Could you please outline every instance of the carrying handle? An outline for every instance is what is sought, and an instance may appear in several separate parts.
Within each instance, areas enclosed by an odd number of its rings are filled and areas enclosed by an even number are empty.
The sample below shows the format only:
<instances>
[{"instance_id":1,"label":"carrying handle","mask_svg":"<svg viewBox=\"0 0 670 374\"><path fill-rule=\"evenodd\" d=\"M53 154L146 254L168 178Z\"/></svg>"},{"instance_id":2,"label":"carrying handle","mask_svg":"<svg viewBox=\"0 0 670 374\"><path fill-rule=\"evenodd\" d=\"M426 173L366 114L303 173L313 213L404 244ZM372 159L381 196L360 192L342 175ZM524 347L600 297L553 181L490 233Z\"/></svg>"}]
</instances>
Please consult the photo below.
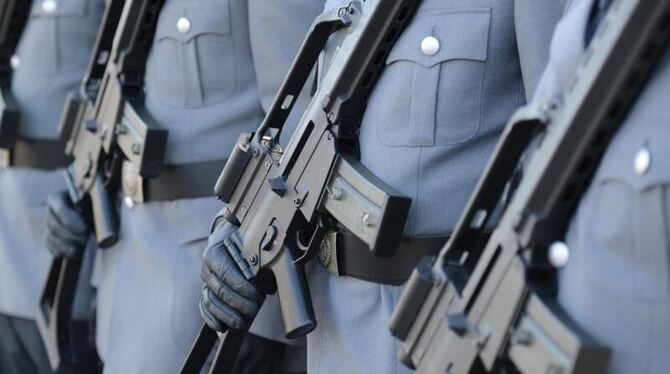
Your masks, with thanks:
<instances>
[{"instance_id":1,"label":"carrying handle","mask_svg":"<svg viewBox=\"0 0 670 374\"><path fill-rule=\"evenodd\" d=\"M348 14L338 9L321 15L313 22L308 34L301 47L265 119L257 131L257 139L262 138L268 129L273 128L279 130L274 135L275 139L279 138L282 129L299 95L311 73L313 67L316 63L321 52L325 47L330 36L342 28L348 26L351 22Z\"/></svg>"},{"instance_id":2,"label":"carrying handle","mask_svg":"<svg viewBox=\"0 0 670 374\"><path fill-rule=\"evenodd\" d=\"M456 262L460 259L464 250L471 247L485 230L494 210L504 193L508 182L513 175L525 152L537 133L545 128L548 119L545 113L537 108L529 106L518 110L509 121L482 175L450 240L446 245L451 249L440 254L440 261L445 263ZM468 256L468 263L476 263L478 256Z\"/></svg>"}]
</instances>

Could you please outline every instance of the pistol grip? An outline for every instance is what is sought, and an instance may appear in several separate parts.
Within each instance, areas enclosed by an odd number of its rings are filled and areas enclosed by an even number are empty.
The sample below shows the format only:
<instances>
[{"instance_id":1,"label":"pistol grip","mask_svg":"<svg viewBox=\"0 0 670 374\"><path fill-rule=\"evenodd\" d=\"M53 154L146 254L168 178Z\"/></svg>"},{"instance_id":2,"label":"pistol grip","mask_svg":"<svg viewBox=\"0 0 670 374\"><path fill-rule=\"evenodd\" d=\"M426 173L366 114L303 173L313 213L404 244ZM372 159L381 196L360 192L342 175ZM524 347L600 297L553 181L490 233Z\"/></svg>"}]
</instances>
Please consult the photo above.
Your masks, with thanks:
<instances>
[{"instance_id":1,"label":"pistol grip","mask_svg":"<svg viewBox=\"0 0 670 374\"><path fill-rule=\"evenodd\" d=\"M291 251L286 246L270 267L275 277L277 285L277 289L286 335L289 338L294 338L305 335L313 330L316 326L316 322L310 294L306 279L304 267L302 263L297 263Z\"/></svg>"}]
</instances>

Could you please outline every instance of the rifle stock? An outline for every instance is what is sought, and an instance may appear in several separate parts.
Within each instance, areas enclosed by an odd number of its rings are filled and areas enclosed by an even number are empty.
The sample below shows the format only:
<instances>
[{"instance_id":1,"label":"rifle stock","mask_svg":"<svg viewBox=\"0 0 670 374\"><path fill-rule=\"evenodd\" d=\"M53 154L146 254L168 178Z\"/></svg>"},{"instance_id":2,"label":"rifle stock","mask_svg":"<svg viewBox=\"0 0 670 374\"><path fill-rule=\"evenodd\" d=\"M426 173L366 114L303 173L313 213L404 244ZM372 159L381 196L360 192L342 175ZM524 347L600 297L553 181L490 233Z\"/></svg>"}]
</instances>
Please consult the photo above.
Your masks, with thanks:
<instances>
[{"instance_id":1,"label":"rifle stock","mask_svg":"<svg viewBox=\"0 0 670 374\"><path fill-rule=\"evenodd\" d=\"M89 241L83 255L70 259L61 258L53 260L48 273L36 320L37 325L43 340L51 367L55 371L73 371L95 372L99 371L99 365L92 334L89 328L88 314L93 291L89 281L96 248L94 241Z\"/></svg>"}]
</instances>

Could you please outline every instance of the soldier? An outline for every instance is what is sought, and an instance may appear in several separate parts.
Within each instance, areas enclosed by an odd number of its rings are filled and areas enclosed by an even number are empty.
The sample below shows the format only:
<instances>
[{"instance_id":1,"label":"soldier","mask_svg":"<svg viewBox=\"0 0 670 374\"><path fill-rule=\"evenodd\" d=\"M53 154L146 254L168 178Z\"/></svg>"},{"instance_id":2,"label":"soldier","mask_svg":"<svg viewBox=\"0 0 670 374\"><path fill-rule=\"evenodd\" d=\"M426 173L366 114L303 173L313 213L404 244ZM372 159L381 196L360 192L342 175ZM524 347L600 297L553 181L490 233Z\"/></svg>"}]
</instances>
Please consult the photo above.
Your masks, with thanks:
<instances>
[{"instance_id":1,"label":"soldier","mask_svg":"<svg viewBox=\"0 0 670 374\"><path fill-rule=\"evenodd\" d=\"M29 19L12 62L13 72L11 90L20 110L19 137L12 150L0 150L3 155L0 179L0 373L50 372L49 365L34 319L41 290L48 271L50 257L44 249L45 205L48 194L65 188L60 168L67 164L57 130L61 110L67 93L77 88L88 63L103 8L103 1L61 0L41 0L33 2Z\"/></svg>"},{"instance_id":2,"label":"soldier","mask_svg":"<svg viewBox=\"0 0 670 374\"><path fill-rule=\"evenodd\" d=\"M196 302L201 289L199 263L209 232L211 219L221 207L210 195L214 184L239 134L256 128L280 83L309 25L322 6L322 2L304 0L275 6L256 1L230 0L207 0L195 3L189 1L167 0L161 11L144 78L145 107L159 125L169 130L168 145L163 174L150 183L158 189L148 192L149 201L134 201L132 191L142 184L138 176L126 170L123 176L124 195L120 213L121 227L119 243L99 253L93 279L98 291L97 346L107 372L175 372L186 355L201 320ZM271 341L256 336L250 341L264 348L246 351L251 355L244 357L250 365L257 365L271 355L266 349L284 349ZM74 228L81 219L69 206L63 206L54 218ZM254 329L259 335L275 339L275 334L261 318ZM77 233L64 230L69 238L59 238L73 247L78 246ZM263 315L276 319L270 303ZM198 179L184 179L194 174L185 170L197 170ZM60 234L52 229L51 238Z\"/></svg>"},{"instance_id":3,"label":"soldier","mask_svg":"<svg viewBox=\"0 0 670 374\"><path fill-rule=\"evenodd\" d=\"M580 202L566 236L566 242L570 251L570 260L560 274L559 301L571 316L600 342L612 349L610 373L666 373L670 371L670 359L666 352L670 326L670 260L668 187L670 183L670 109L668 105L670 82L670 51L666 51L654 74L609 145L589 187ZM566 90L586 48L611 1L605 0L574 0L557 28L551 44L550 59L534 101L540 103L560 96Z\"/></svg>"},{"instance_id":4,"label":"soldier","mask_svg":"<svg viewBox=\"0 0 670 374\"><path fill-rule=\"evenodd\" d=\"M338 262L339 276L331 274L323 267L314 263L308 275L318 326L307 338L308 352L308 372L397 372L405 370L396 359L395 342L387 328L388 320L401 291L401 286L421 256L437 254L453 228L509 116L533 94L547 58L546 50L553 28L563 9L563 2L528 0L484 1L454 1L424 0L413 20L391 51L386 61L387 66L369 100L359 139L362 162L380 178L413 199L403 239L395 256L384 260L372 256L364 245L345 232L328 235L328 247L337 249L337 255L327 260ZM203 267L209 276L206 282L211 289L204 317L212 327L222 323L233 326L243 326L246 319L252 318L251 307L257 298L244 278L235 273L236 265L221 251L206 252ZM216 232L213 237L224 238L231 231L229 223ZM327 1L326 10L345 5L348 1ZM224 248L223 239L217 246Z\"/></svg>"}]
</instances>

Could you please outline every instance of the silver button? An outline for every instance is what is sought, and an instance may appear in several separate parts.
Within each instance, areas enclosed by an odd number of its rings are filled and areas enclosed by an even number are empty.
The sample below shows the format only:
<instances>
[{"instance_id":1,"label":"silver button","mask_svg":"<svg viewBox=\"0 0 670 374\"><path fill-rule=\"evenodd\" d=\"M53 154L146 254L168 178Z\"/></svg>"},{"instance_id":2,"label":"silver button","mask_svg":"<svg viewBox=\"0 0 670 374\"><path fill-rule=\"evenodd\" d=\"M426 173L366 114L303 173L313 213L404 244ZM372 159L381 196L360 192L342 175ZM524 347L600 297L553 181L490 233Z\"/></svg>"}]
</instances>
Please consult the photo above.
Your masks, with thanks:
<instances>
[{"instance_id":1,"label":"silver button","mask_svg":"<svg viewBox=\"0 0 670 374\"><path fill-rule=\"evenodd\" d=\"M58 3L54 0L44 0L41 5L41 7L42 11L48 14L50 14L54 12L57 8Z\"/></svg>"},{"instance_id":2,"label":"silver button","mask_svg":"<svg viewBox=\"0 0 670 374\"><path fill-rule=\"evenodd\" d=\"M123 200L124 203L129 210L131 210L135 207L135 203L133 199L129 196L125 196Z\"/></svg>"},{"instance_id":3,"label":"silver button","mask_svg":"<svg viewBox=\"0 0 670 374\"><path fill-rule=\"evenodd\" d=\"M635 173L639 176L646 174L651 164L651 153L648 148L644 146L637 152L635 156L633 168Z\"/></svg>"},{"instance_id":4,"label":"silver button","mask_svg":"<svg viewBox=\"0 0 670 374\"><path fill-rule=\"evenodd\" d=\"M20 58L16 55L12 55L10 59L10 65L13 70L15 70L19 68L21 62Z\"/></svg>"},{"instance_id":5,"label":"silver button","mask_svg":"<svg viewBox=\"0 0 670 374\"><path fill-rule=\"evenodd\" d=\"M567 265L570 255L569 248L566 243L559 241L552 243L549 249L548 258L551 265L557 268L561 268Z\"/></svg>"},{"instance_id":6,"label":"silver button","mask_svg":"<svg viewBox=\"0 0 670 374\"><path fill-rule=\"evenodd\" d=\"M440 43L438 39L436 37L432 36L428 36L423 39L421 43L421 49L424 54L428 56L433 56L437 54L439 52L440 48Z\"/></svg>"},{"instance_id":7,"label":"silver button","mask_svg":"<svg viewBox=\"0 0 670 374\"><path fill-rule=\"evenodd\" d=\"M188 18L184 17L180 17L177 22L177 28L180 33L185 34L189 32L191 28L191 22Z\"/></svg>"}]
</instances>

